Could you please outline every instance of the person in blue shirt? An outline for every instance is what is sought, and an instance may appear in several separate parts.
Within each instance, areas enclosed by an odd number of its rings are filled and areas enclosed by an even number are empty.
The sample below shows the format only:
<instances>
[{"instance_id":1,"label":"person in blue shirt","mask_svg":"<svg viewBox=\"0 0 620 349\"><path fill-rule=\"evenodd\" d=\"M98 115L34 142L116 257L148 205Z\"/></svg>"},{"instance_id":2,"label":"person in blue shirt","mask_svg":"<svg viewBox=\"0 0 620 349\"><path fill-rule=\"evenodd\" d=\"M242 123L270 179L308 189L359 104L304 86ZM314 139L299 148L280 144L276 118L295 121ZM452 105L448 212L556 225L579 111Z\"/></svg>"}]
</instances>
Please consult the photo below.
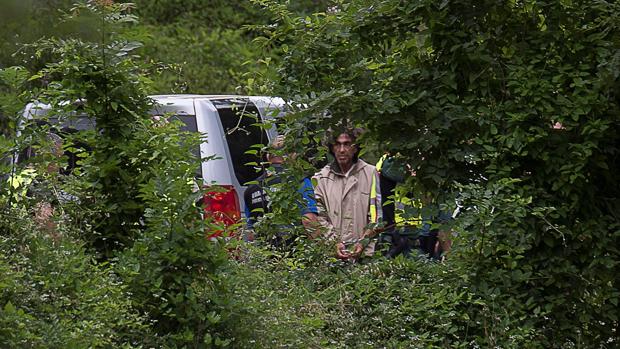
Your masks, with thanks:
<instances>
[{"instance_id":1,"label":"person in blue shirt","mask_svg":"<svg viewBox=\"0 0 620 349\"><path fill-rule=\"evenodd\" d=\"M282 182L282 173L284 170L284 158L271 151L267 154L267 159L271 165L270 169L256 179L256 183L249 186L244 193L245 212L248 229L253 230L256 221L270 211L270 196L269 198L270 187ZM304 178L298 191L302 198L298 202L302 223L310 232L310 238L316 237L318 230L317 216L318 212L317 206L314 195L314 191L312 183L309 178ZM280 247L291 244L294 239L284 237L285 233L280 236L276 236L272 241L275 246ZM284 140L282 136L278 136L271 146L272 150L280 150L283 146Z\"/></svg>"}]
</instances>

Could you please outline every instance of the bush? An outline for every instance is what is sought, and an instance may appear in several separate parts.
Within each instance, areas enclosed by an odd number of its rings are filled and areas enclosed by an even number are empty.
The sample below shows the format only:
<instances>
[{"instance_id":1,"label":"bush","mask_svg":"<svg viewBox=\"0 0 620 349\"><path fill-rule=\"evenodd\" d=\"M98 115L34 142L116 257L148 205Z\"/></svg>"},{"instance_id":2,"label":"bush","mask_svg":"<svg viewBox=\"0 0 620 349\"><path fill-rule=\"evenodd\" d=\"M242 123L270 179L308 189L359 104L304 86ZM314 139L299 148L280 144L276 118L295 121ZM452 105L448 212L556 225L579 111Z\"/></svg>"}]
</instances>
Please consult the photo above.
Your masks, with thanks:
<instances>
[{"instance_id":1,"label":"bush","mask_svg":"<svg viewBox=\"0 0 620 349\"><path fill-rule=\"evenodd\" d=\"M308 17L297 17L276 1L265 1L279 18L277 28L265 28L268 48L280 47L282 56L276 93L308 108L296 120L308 129L312 123L325 127L345 118L367 127L366 140L405 157L417 174L406 183L418 198L431 193L435 201L451 205L458 196L463 196L467 208L459 218L462 238L455 241L455 270L470 283L470 290L490 307L479 308L462 337L474 331L481 346L512 346L512 339L534 337L528 346L549 347L581 346L604 347L618 341L617 325L619 238L618 214L620 207L617 179L620 167L618 141L618 46L620 31L616 19L620 13L618 3L545 1L504 2L484 1L473 6L469 1L378 1L358 0L339 5L329 13ZM326 108L331 112L328 118L308 117L322 114ZM502 327L502 334L489 330L490 325Z\"/></svg>"},{"instance_id":2,"label":"bush","mask_svg":"<svg viewBox=\"0 0 620 349\"><path fill-rule=\"evenodd\" d=\"M238 309L233 344L238 347L274 348L278 347L367 348L381 347L394 348L404 347L425 348L468 348L474 343L479 343L485 333L476 331L471 321L486 321L491 324L497 313L490 313L488 309L498 310L470 291L468 284L452 265L432 263L424 258L387 260L380 257L367 264L353 265L344 263L325 257L325 251L314 241L307 245L304 253L285 258L251 247L247 258L230 276ZM504 339L505 347L519 348L530 343L534 330L527 328L511 328L508 333L498 336ZM482 309L487 309L486 318L472 318L473 313L480 313Z\"/></svg>"},{"instance_id":3,"label":"bush","mask_svg":"<svg viewBox=\"0 0 620 349\"><path fill-rule=\"evenodd\" d=\"M191 152L205 139L199 135L180 132L180 124L153 120L149 114L152 104L146 93L149 81L143 74L151 67L141 64L133 53L141 44L126 39L123 27L136 19L128 13L131 5L102 2L87 2L77 6L73 15L99 18L103 35L99 44L78 39L48 39L38 42L35 49L42 55L48 54L52 62L33 76L19 69L2 72L3 81L13 72L19 77L10 87L24 89L24 80L39 81L42 87L27 95L50 105L49 114L37 120L23 120L19 108L23 108L24 101L3 105L12 111L10 125L15 129L19 122L23 132L0 143L3 159L29 145L37 145L39 150L49 148L48 131L51 126L42 125L41 121L57 118L59 124L85 114L96 122L96 129L64 134L63 148L79 154L75 170L62 177L45 170L51 162L60 159L41 155L31 159L38 167L30 168L44 184L74 196L71 204L49 202L54 208L54 222L49 221L43 234L31 244L23 244L28 250L16 249L1 269L23 258L26 263L43 264L46 268L34 270L33 277L48 271L55 282L47 289L48 280L24 289L30 298L53 296L51 306L42 303L43 310L31 305L32 299L25 299L23 304L15 301L22 278L19 268L11 270L4 304L8 315L2 321L7 324L31 322L32 326L7 339L14 343L38 343L40 336L52 347L112 347L123 346L170 347L218 347L228 344L219 329L221 309L226 307L227 294L218 281L218 275L227 264L223 244L207 240L205 234L223 228L202 218L195 201L200 196L194 178L199 161ZM22 222L10 222L3 216L3 227L7 227L6 239L17 239L25 221L36 209L37 202L20 198L13 186L3 180L0 201L4 209L21 214ZM11 164L12 174L22 174L24 164ZM93 338L84 338L83 332L105 324L103 329L91 330ZM58 339L51 338L55 325L63 330ZM76 320L76 324L64 324L71 315ZM39 242L48 240L50 245L40 249ZM20 190L32 190L23 181ZM101 300L104 291L110 293L109 299ZM122 310L118 319L114 317L118 306ZM73 268L60 277L63 268ZM72 304L71 296L83 302ZM54 270L53 262L61 264Z\"/></svg>"},{"instance_id":4,"label":"bush","mask_svg":"<svg viewBox=\"0 0 620 349\"><path fill-rule=\"evenodd\" d=\"M242 30L236 29L220 29L190 28L182 23L169 25L147 26L148 30L152 33L152 37L147 41L144 50L144 55L165 63L174 65L177 70L166 70L157 77L153 88L156 93L167 93L171 91L178 93L229 94L243 94L247 81L258 75L261 68L258 62L262 57Z\"/></svg>"},{"instance_id":5,"label":"bush","mask_svg":"<svg viewBox=\"0 0 620 349\"><path fill-rule=\"evenodd\" d=\"M48 232L40 230L34 225L28 213L22 210L4 210L0 218L0 268L3 278L0 284L0 342L7 347L49 348L140 347L143 338L151 335L145 320L131 304L131 294L123 283L112 271L109 265L97 265L78 240L74 239L75 231L63 222L58 222L57 229L63 233L60 238L51 236Z\"/></svg>"},{"instance_id":6,"label":"bush","mask_svg":"<svg viewBox=\"0 0 620 349\"><path fill-rule=\"evenodd\" d=\"M178 124L166 124L136 136L139 143L148 148L156 149L163 154L148 166L150 177L146 183L139 184L139 197L144 203L144 230L138 235L131 247L120 253L116 269L132 291L132 303L147 314L153 321L156 330L170 347L217 347L226 345L227 340L220 335L221 309L226 307L226 299L230 296L219 280L219 275L227 267L227 255L223 247L224 241L212 241L205 236L210 232L223 229L223 227L203 218L202 208L196 205L202 194L193 178L198 162L189 152L202 140L196 135L185 135L182 142L178 135Z\"/></svg>"}]
</instances>

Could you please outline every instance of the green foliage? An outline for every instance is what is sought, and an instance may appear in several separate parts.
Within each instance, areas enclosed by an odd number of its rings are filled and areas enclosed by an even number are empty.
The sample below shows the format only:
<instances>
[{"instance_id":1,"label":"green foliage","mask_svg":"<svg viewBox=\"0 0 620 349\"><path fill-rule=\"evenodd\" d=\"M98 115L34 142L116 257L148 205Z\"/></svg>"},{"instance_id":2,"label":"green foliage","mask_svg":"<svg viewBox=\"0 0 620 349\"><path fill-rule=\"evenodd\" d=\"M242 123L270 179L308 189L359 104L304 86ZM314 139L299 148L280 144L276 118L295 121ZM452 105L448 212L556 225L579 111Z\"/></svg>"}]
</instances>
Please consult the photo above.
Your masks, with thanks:
<instances>
[{"instance_id":1,"label":"green foliage","mask_svg":"<svg viewBox=\"0 0 620 349\"><path fill-rule=\"evenodd\" d=\"M165 26L172 23L183 23L188 27L200 27L208 29L238 29L245 25L266 24L271 19L269 11L265 11L254 2L250 1L228 0L213 0L206 2L199 0L136 0L138 13L146 23ZM296 13L303 15L324 10L331 1L320 0L298 0L287 5Z\"/></svg>"},{"instance_id":2,"label":"green foliage","mask_svg":"<svg viewBox=\"0 0 620 349\"><path fill-rule=\"evenodd\" d=\"M95 229L99 235L87 238L107 257L115 249L130 245L145 207L138 197L138 184L147 181L150 175L146 165L156 159L151 155L157 150L146 151L136 135L147 132L148 114L151 104L146 94L148 80L141 75L145 68L136 60L133 51L142 45L138 42L126 41L118 31L125 23L131 23L135 18L126 12L131 8L123 4L109 7L102 7L89 3L80 8L82 12L98 15L103 21L101 30L104 35L101 43L84 42L78 39L59 40L55 39L41 41L37 46L38 52L51 54L52 62L34 76L44 81L46 87L38 92L38 100L50 104L52 111L49 116L58 118L62 122L84 114L95 120L96 132L83 132L73 137L73 142L86 144L91 154L82 160L80 196L84 198L84 204L93 215L89 220L96 224Z\"/></svg>"},{"instance_id":3,"label":"green foliage","mask_svg":"<svg viewBox=\"0 0 620 349\"><path fill-rule=\"evenodd\" d=\"M324 12L299 16L296 8L273 1L255 1L271 9L278 23L262 27L265 37L256 39L269 49L266 59L248 47L252 35L238 30L239 25L270 21L247 3L212 3L218 11L206 11L202 1L140 2L151 24L138 28L130 5L88 1L66 13L62 23L87 29L68 39L47 39L20 51L27 55L6 57L21 40L2 41L2 68L35 53L22 67L0 69L2 125L2 174L22 169L4 162L29 143L45 150L46 128L27 127L20 137L14 137L23 104L32 96L51 105L51 116L66 120L86 113L97 121L97 130L69 135L65 147L86 144L78 170L54 184L78 199L54 212L55 231L31 223L36 207L2 180L0 228L0 342L12 347L395 347L505 347L509 348L614 347L618 342L619 203L618 198L618 55L620 6L608 2L548 1L503 2L356 0L325 8L323 2L311 2ZM245 80L248 91L272 91L290 101L292 113L283 117L288 151L303 155L287 164L289 177L274 196L273 212L257 228L269 235L298 219L296 192L299 181L314 164L305 155L332 123L347 118L368 128L364 140L405 156L418 175L405 183L418 194L434 192L435 200L449 204L456 195L465 208L452 228L456 233L454 252L444 265L419 259L390 261L379 259L363 265L347 265L325 257L329 246L300 237L293 252L282 253L252 248L236 263L228 263L222 243L205 240L205 233L222 228L200 217L192 182L197 160L189 152L201 139L180 133L177 125L150 120L148 91L181 87L192 91L231 92ZM190 79L164 74L154 83L144 75L163 67L146 64L136 55L147 32L151 34L143 53L179 64ZM36 16L45 7L29 12L24 23L46 23L45 29L63 31L49 16ZM42 177L51 157L41 156L33 170ZM3 21L4 36L26 25ZM277 76L278 84L265 84L263 78ZM13 1L4 13L16 13ZM94 259L90 254L93 245L99 252ZM262 70L277 63L278 71ZM204 27L216 22L222 29Z\"/></svg>"},{"instance_id":4,"label":"green foliage","mask_svg":"<svg viewBox=\"0 0 620 349\"><path fill-rule=\"evenodd\" d=\"M27 100L28 94L21 92L24 85L30 74L22 67L8 67L10 68L0 69L0 92L0 110L0 173L10 174L14 169L10 160L15 148L15 144L11 135L15 133L16 129L16 117L20 112ZM10 189L6 187L7 183L0 183L0 188L3 192Z\"/></svg>"},{"instance_id":5,"label":"green foliage","mask_svg":"<svg viewBox=\"0 0 620 349\"><path fill-rule=\"evenodd\" d=\"M144 56L153 60L174 65L178 69L165 71L155 81L153 89L156 93L168 93L172 91L179 93L234 94L269 94L266 90L259 89L267 80L275 78L269 74L270 63L278 58L274 55L263 51L251 42L256 33L250 28L257 24L265 25L271 22L271 14L250 1L231 1L217 0L208 2L192 0L158 1L142 1L136 1L138 14L148 23L137 30L149 33L150 39L145 41ZM326 9L328 1L295 1L288 5L293 12L305 15Z\"/></svg>"},{"instance_id":6,"label":"green foliage","mask_svg":"<svg viewBox=\"0 0 620 349\"><path fill-rule=\"evenodd\" d=\"M21 198L32 196L35 182L22 182L17 196L3 177L1 193L3 240L12 243L3 252L0 269L10 275L0 289L3 308L2 328L16 323L24 331L1 332L7 343L37 347L216 347L227 346L228 340L221 336L221 310L226 307L227 295L218 278L227 261L223 244L206 239L205 234L222 228L202 218L200 209L195 204L200 195L194 177L199 161L191 152L205 139L201 135L182 133L178 122L168 122L167 116L154 121L148 113L153 104L146 94L150 82L143 74L152 68L142 64L134 52L141 44L125 38L137 36L124 28L136 22L129 5L88 2L75 6L71 18L78 20L82 16L99 18L98 43L76 39L45 39L36 44L38 56L48 56L51 62L33 76L19 68L4 69L0 75L6 85L14 90L25 89L24 80L38 81L42 87L27 93L11 92L17 100L3 99L2 109L10 112L11 137L2 139L3 159L29 145L36 146L37 155L26 164L40 185L54 193L72 194L72 203L55 202L52 197ZM48 170L50 162L65 161L48 155L51 144L46 138L51 126L41 125L40 120L63 124L86 116L95 122L95 129L64 134L63 148L78 154L78 167L64 177ZM25 104L25 99L33 95L40 101L49 105L49 111L35 120L23 120L20 110ZM44 225L35 222L42 199L52 206L50 220ZM24 164L13 165L15 174L23 175ZM18 124L23 131L16 137L13 132ZM36 305L33 299L52 296ZM20 234L32 231L27 240ZM22 283L31 283L19 293ZM32 273L26 276L20 273L31 269ZM12 215L21 220L8 221Z\"/></svg>"},{"instance_id":7,"label":"green foliage","mask_svg":"<svg viewBox=\"0 0 620 349\"><path fill-rule=\"evenodd\" d=\"M71 3L66 0L48 1L44 4L40 4L34 5L34 0L8 0L3 2L4 10L0 15L0 68L3 68L14 65L21 65L25 63L20 61L21 56L13 56L23 44L29 43L35 41L47 33L58 24L58 17L53 13L57 10L56 6L63 7ZM33 60L28 63L35 63Z\"/></svg>"},{"instance_id":8,"label":"green foliage","mask_svg":"<svg viewBox=\"0 0 620 349\"><path fill-rule=\"evenodd\" d=\"M619 260L618 199L618 46L620 31L616 21L620 8L616 3L571 1L479 2L474 6L468 1L375 1L359 0L340 4L329 12L299 18L277 2L265 2L279 18L277 28L264 28L267 36L260 40L271 48L279 46L282 60L276 94L306 105L309 109L297 117L303 128L317 122L321 129L345 117L367 127L366 141L381 143L385 150L402 153L418 174L407 183L420 195L431 191L439 202L450 202L459 190L456 184L478 183L460 188L468 206L461 218L466 223L456 243L457 263L478 296L497 307L478 310L468 330L486 334L475 340L480 345L509 346L510 334L485 332L484 318L503 328L534 329L537 333L531 346L558 347L573 345L603 347L616 341ZM329 108L331 118L316 118Z\"/></svg>"},{"instance_id":9,"label":"green foliage","mask_svg":"<svg viewBox=\"0 0 620 349\"><path fill-rule=\"evenodd\" d=\"M78 16L74 16L83 8L73 0L49 0L45 1L25 0L5 0L3 4L3 10L0 14L0 68L7 68L13 66L19 66L32 73L43 69L47 63L54 59L51 52L38 49L38 45L32 45L45 37L68 38L79 39L87 41L96 41L101 39L103 35L100 29L102 22L100 17L89 11L84 11ZM10 126L4 123L11 118L0 118L0 132L11 133ZM24 82L33 90L45 83L45 79ZM9 92L6 86L0 85L0 96ZM89 1L90 6L96 6L96 2ZM11 101L10 92L6 100Z\"/></svg>"},{"instance_id":10,"label":"green foliage","mask_svg":"<svg viewBox=\"0 0 620 349\"><path fill-rule=\"evenodd\" d=\"M111 271L109 265L96 265L81 243L73 238L74 230L66 221L59 221L55 235L40 229L33 223L29 213L22 210L5 208L0 216L0 270L3 276L0 282L0 342L6 347L50 348L137 347L149 330L140 314L132 307L127 289Z\"/></svg>"},{"instance_id":11,"label":"green foliage","mask_svg":"<svg viewBox=\"0 0 620 349\"><path fill-rule=\"evenodd\" d=\"M314 243L307 245L306 254L281 259L265 254L261 250L251 249L245 261L233 274L235 298L243 305L242 314L235 329L235 347L274 348L278 347L363 348L385 347L390 348L469 348L486 334L471 325L474 314L482 309L498 311L494 304L486 303L469 290L469 284L452 266L433 263L421 258L388 260L380 258L363 265L344 264L325 257L325 252ZM505 339L501 347L521 348L530 344L535 330L529 328L500 327L507 332L498 336ZM487 317L484 329L495 333L498 329L492 317Z\"/></svg>"},{"instance_id":12,"label":"green foliage","mask_svg":"<svg viewBox=\"0 0 620 349\"><path fill-rule=\"evenodd\" d=\"M146 23L164 26L173 23L178 23L183 24L187 27L200 27L208 29L238 29L243 25L261 23L266 23L268 19L268 13L262 12L249 1L238 1L212 0L208 2L197 0L157 0L153 1L143 0L136 1L138 14L144 19Z\"/></svg>"},{"instance_id":13,"label":"green foliage","mask_svg":"<svg viewBox=\"0 0 620 349\"><path fill-rule=\"evenodd\" d=\"M571 240L571 231L565 225L554 225L549 222L558 214L555 208L533 206L532 197L528 195L518 179L504 179L490 185L469 185L463 188L462 202L472 208L460 221L457 228L460 234L457 240L469 242L456 251L456 256L463 264L462 274L472 285L471 289L486 299L490 299L510 310L510 314L505 314L493 328L504 328L510 326L510 322L538 330L537 341L543 348L552 345L545 340L550 335L564 332L565 342L588 346L592 343L607 343L618 338L612 324L617 322L615 302L620 295L611 276L605 274L606 268L614 268L616 264L614 255L599 255L597 249L613 251L613 247L591 246L585 248ZM568 284L577 285L588 275L588 290L575 290ZM609 228L609 239L617 239L618 226L611 224ZM540 233L537 227L537 220L543 220L549 225ZM577 327L573 326L576 320L584 324ZM490 338L498 338L494 333Z\"/></svg>"},{"instance_id":14,"label":"green foliage","mask_svg":"<svg viewBox=\"0 0 620 349\"><path fill-rule=\"evenodd\" d=\"M188 154L200 141L196 135L186 135L180 147L180 138L175 138L179 124L165 124L151 131L136 135L146 149L151 147L168 156L158 156L157 161L147 166L151 176L146 183L139 184L139 197L144 203L144 231L139 235L130 249L126 249L119 257L117 269L132 291L132 302L152 319L158 332L169 347L211 347L222 346L226 341L218 336L216 330L221 319L218 310L224 307L228 294L222 286L218 275L226 265L227 256L220 243L206 238L206 233L223 228L201 217L201 208L195 205L200 196L193 178L196 167L196 161Z\"/></svg>"},{"instance_id":15,"label":"green foliage","mask_svg":"<svg viewBox=\"0 0 620 349\"><path fill-rule=\"evenodd\" d=\"M156 79L153 89L156 93L194 93L223 94L244 93L236 90L245 84L259 67L256 62L261 58L260 51L251 44L251 38L240 26L257 22L266 23L266 12L261 12L249 2L239 1L212 1L208 3L190 0L175 1L137 1L137 10L147 24L139 29L149 33L150 39L145 41L144 56L154 60L174 65L176 69L163 71Z\"/></svg>"},{"instance_id":16,"label":"green foliage","mask_svg":"<svg viewBox=\"0 0 620 349\"><path fill-rule=\"evenodd\" d=\"M27 45L35 42L44 37L78 38L89 41L100 39L101 35L98 29L101 23L100 18L87 12L78 17L70 16L79 10L79 6L73 6L78 1L72 0L5 0L3 4L3 10L0 14L0 68L16 65L23 66L30 71L37 71L44 67L51 57L35 55L33 49Z\"/></svg>"},{"instance_id":17,"label":"green foliage","mask_svg":"<svg viewBox=\"0 0 620 349\"><path fill-rule=\"evenodd\" d=\"M241 86L246 86L247 81L257 74L257 70L261 69L257 62L262 57L241 30L225 29L217 29L191 28L183 24L173 24L165 26L161 25L145 27L152 33L152 37L145 44L144 55L160 61L175 64L178 70L165 70L156 80L152 89L158 93L167 93L171 91L178 93L230 94L246 93Z\"/></svg>"}]
</instances>

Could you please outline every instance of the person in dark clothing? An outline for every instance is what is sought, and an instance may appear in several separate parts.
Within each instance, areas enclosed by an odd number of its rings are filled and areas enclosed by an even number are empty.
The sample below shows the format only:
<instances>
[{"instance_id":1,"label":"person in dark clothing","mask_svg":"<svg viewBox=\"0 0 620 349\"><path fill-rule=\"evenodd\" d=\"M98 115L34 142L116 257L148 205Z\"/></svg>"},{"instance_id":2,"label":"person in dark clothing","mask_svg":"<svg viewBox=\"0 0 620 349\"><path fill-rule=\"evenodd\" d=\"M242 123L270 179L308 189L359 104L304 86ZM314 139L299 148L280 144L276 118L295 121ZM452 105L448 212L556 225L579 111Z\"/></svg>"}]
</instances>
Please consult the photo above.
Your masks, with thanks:
<instances>
[{"instance_id":1,"label":"person in dark clothing","mask_svg":"<svg viewBox=\"0 0 620 349\"><path fill-rule=\"evenodd\" d=\"M381 242L385 248L384 255L387 257L392 258L404 252L406 248L407 240L406 238L401 236L396 227L395 210L396 206L393 196L397 183L393 180L390 179L380 172L380 181L381 197L385 199L383 206L383 222L386 229L381 236Z\"/></svg>"},{"instance_id":2,"label":"person in dark clothing","mask_svg":"<svg viewBox=\"0 0 620 349\"><path fill-rule=\"evenodd\" d=\"M381 234L381 246L384 256L389 258L393 258L400 254L408 255L412 248L418 243L414 241L406 234L410 229L400 221L397 226L396 215L396 203L398 200L396 197L396 188L398 183L403 183L407 174L406 168L401 158L388 154L384 154L380 159L376 166L380 176L380 181L381 195L384 199L383 210L383 223L385 227L385 231Z\"/></svg>"},{"instance_id":3,"label":"person in dark clothing","mask_svg":"<svg viewBox=\"0 0 620 349\"><path fill-rule=\"evenodd\" d=\"M443 228L453 218L450 214L440 209L440 206L428 198L417 200L401 195L397 195L396 190L397 185L404 182L407 175L415 175L398 155L385 154L376 165L380 173L381 196L388 199L383 206L383 220L386 230L380 235L385 257L392 258L400 254L408 256L415 250L431 259L440 259L444 253L450 250L450 233ZM397 207L401 210L411 204L419 210L419 217L413 219L413 224L408 224L396 215Z\"/></svg>"},{"instance_id":4,"label":"person in dark clothing","mask_svg":"<svg viewBox=\"0 0 620 349\"><path fill-rule=\"evenodd\" d=\"M452 219L452 214L441 209L438 204L425 200L425 207L422 211L422 225L419 229L418 235L419 233L420 249L431 258L438 260L442 258L445 253L449 252L451 248L450 231L446 230L444 226L448 224Z\"/></svg>"},{"instance_id":5,"label":"person in dark clothing","mask_svg":"<svg viewBox=\"0 0 620 349\"><path fill-rule=\"evenodd\" d=\"M282 182L282 177L284 158L271 152L266 156L272 167L262 175L256 179L256 183L249 186L244 193L245 212L248 229L253 230L255 224L259 218L270 212L270 198L269 196L270 188ZM314 195L312 183L309 178L304 178L298 192L301 196L301 200L298 203L302 224L312 232L317 229L317 216L318 212ZM272 242L276 247L283 247L291 243L290 238L284 238L284 233L279 236L275 236ZM271 144L272 150L277 150L283 148L283 137L280 136ZM312 238L315 234L311 233Z\"/></svg>"}]
</instances>

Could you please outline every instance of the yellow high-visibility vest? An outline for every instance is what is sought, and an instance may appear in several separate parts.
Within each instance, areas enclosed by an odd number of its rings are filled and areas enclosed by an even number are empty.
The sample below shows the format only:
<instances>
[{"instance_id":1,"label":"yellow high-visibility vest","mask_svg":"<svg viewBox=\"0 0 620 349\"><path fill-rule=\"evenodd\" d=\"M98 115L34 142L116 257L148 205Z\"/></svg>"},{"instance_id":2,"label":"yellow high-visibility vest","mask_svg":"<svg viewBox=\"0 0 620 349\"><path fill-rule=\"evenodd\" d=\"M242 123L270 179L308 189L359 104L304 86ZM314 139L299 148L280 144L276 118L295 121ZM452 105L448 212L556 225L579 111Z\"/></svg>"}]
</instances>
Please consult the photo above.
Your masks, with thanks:
<instances>
[{"instance_id":1,"label":"yellow high-visibility vest","mask_svg":"<svg viewBox=\"0 0 620 349\"><path fill-rule=\"evenodd\" d=\"M405 218L404 211L406 207L414 207L418 209L422 209L422 204L420 200L415 200L407 197L403 191L399 191L397 187L394 191L395 219L396 224L399 226L406 225L404 224L418 226L422 224L422 218L420 214L416 217L408 217L408 219ZM384 154L379 160L376 165L377 170L380 172L384 161L388 158L389 154Z\"/></svg>"},{"instance_id":2,"label":"yellow high-visibility vest","mask_svg":"<svg viewBox=\"0 0 620 349\"><path fill-rule=\"evenodd\" d=\"M35 178L36 178L37 174L35 169L27 167L18 173L11 176L7 179L8 184L12 189L13 198L15 202L20 201L25 198L28 190L28 188Z\"/></svg>"}]
</instances>

